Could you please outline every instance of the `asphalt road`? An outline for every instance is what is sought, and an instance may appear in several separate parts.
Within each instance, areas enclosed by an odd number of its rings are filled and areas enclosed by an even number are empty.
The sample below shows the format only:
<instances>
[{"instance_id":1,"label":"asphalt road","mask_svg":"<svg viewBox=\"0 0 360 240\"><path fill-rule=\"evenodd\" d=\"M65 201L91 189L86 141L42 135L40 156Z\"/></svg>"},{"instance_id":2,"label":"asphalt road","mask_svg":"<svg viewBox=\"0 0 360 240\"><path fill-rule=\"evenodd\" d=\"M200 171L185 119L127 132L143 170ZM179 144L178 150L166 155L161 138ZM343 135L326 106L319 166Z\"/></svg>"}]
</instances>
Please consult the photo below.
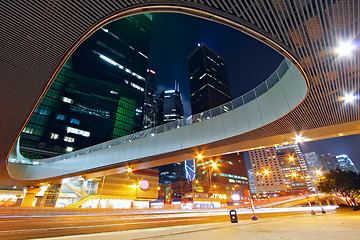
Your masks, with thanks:
<instances>
[{"instance_id":1,"label":"asphalt road","mask_svg":"<svg viewBox=\"0 0 360 240\"><path fill-rule=\"evenodd\" d=\"M140 213L134 214L115 215L77 216L27 217L0 217L0 239L31 239L51 237L77 235L93 233L97 233L112 232L139 229L146 229L153 228L212 223L230 222L230 218L227 210L221 211L214 211L211 210L203 212L191 212L169 213L152 213L144 214ZM261 213L257 214L258 218L282 217L305 214L304 212L284 212L282 213ZM248 220L252 217L250 213L238 214L239 220Z\"/></svg>"}]
</instances>

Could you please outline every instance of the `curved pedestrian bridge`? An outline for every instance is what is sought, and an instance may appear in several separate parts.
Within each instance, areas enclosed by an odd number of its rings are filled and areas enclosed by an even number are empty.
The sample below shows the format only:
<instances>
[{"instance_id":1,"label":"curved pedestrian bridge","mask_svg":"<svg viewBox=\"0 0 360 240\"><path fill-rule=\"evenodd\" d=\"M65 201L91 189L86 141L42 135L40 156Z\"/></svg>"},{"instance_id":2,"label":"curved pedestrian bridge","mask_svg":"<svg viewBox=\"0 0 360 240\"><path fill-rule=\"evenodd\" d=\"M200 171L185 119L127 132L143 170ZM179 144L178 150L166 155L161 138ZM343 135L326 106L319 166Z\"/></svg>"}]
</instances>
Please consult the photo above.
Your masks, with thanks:
<instances>
[{"instance_id":1,"label":"curved pedestrian bridge","mask_svg":"<svg viewBox=\"0 0 360 240\"><path fill-rule=\"evenodd\" d=\"M285 59L268 79L254 89L230 102L202 113L191 116L185 119L176 121L119 138L66 154L50 158L38 160L32 160L22 157L19 150L19 141L10 154L8 161L8 171L13 178L20 180L35 180L87 174L106 170L110 173L125 172L128 166L136 169L153 167L194 158L196 149L206 149L211 155L215 155L244 150L242 146L238 144L235 137L259 128L276 120L288 113L304 100L308 91L308 86L303 76L296 67Z\"/></svg>"}]
</instances>

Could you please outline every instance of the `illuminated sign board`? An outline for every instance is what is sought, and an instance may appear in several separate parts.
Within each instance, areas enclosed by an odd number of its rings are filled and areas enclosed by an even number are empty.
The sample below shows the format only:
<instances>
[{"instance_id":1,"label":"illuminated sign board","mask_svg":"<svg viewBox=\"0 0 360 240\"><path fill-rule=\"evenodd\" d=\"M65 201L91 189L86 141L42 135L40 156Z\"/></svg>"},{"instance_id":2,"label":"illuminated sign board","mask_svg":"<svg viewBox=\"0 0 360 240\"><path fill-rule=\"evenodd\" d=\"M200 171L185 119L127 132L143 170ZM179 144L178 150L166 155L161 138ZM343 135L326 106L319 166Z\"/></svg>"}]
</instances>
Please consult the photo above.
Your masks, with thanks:
<instances>
[{"instance_id":1,"label":"illuminated sign board","mask_svg":"<svg viewBox=\"0 0 360 240\"><path fill-rule=\"evenodd\" d=\"M149 187L149 182L146 180L141 180L139 183L140 188L143 190L147 190Z\"/></svg>"}]
</instances>

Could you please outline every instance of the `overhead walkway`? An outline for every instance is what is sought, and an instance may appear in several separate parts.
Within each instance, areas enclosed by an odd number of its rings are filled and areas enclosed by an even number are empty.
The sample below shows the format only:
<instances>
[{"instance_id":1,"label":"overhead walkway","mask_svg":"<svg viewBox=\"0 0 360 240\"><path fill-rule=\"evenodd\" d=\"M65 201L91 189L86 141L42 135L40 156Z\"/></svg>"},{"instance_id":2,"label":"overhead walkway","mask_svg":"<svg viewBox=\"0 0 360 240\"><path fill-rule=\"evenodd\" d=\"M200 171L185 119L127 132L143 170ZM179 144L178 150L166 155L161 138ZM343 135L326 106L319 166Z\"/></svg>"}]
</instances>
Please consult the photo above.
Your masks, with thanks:
<instances>
[{"instance_id":1,"label":"overhead walkway","mask_svg":"<svg viewBox=\"0 0 360 240\"><path fill-rule=\"evenodd\" d=\"M35 180L65 176L72 176L86 173L97 172L108 168L110 173L126 171L127 165L135 169L152 167L193 158L196 154L194 148L206 148L206 155L215 155L242 150L234 137L261 127L276 120L294 109L306 96L308 89L304 78L297 68L285 59L268 79L253 90L228 103L185 119L173 122L116 139L77 151L51 158L32 161L21 156L18 146L14 148L9 158L8 168L11 176L16 179L27 180ZM218 144L211 147L212 142Z\"/></svg>"}]
</instances>

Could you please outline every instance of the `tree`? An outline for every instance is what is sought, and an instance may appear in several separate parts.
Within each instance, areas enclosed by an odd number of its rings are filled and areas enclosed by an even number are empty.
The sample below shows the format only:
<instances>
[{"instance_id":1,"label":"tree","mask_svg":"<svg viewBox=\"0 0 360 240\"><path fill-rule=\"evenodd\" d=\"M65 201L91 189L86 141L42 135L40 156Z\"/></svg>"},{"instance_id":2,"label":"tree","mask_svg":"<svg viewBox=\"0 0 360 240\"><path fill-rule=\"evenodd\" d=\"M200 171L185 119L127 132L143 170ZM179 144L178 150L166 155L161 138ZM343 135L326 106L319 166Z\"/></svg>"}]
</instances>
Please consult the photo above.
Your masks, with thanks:
<instances>
[{"instance_id":1,"label":"tree","mask_svg":"<svg viewBox=\"0 0 360 240\"><path fill-rule=\"evenodd\" d=\"M338 168L335 170L330 169L330 171L324 174L324 176L317 182L317 187L320 192L328 193L338 195L344 197L349 207L350 206L358 206L354 198L360 197L360 174L350 171L343 171Z\"/></svg>"}]
</instances>

